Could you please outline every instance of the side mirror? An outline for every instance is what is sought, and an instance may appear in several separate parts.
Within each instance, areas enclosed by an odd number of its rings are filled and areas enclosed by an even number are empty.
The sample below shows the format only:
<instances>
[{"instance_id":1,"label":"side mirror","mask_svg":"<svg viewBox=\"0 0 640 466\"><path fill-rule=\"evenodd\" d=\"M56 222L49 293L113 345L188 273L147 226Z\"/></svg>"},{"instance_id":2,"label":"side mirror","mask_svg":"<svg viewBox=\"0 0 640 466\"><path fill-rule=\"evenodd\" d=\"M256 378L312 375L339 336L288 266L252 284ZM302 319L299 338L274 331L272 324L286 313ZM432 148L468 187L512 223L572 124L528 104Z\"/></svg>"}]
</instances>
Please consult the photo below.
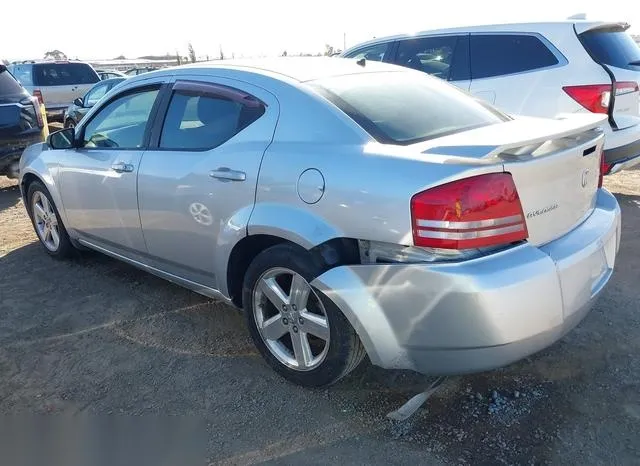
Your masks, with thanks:
<instances>
[{"instance_id":1,"label":"side mirror","mask_svg":"<svg viewBox=\"0 0 640 466\"><path fill-rule=\"evenodd\" d=\"M75 140L75 128L67 128L51 133L47 138L47 145L52 149L70 149L76 147Z\"/></svg>"},{"instance_id":2,"label":"side mirror","mask_svg":"<svg viewBox=\"0 0 640 466\"><path fill-rule=\"evenodd\" d=\"M77 106L80 107L84 107L84 103L83 98L79 97L72 102Z\"/></svg>"}]
</instances>

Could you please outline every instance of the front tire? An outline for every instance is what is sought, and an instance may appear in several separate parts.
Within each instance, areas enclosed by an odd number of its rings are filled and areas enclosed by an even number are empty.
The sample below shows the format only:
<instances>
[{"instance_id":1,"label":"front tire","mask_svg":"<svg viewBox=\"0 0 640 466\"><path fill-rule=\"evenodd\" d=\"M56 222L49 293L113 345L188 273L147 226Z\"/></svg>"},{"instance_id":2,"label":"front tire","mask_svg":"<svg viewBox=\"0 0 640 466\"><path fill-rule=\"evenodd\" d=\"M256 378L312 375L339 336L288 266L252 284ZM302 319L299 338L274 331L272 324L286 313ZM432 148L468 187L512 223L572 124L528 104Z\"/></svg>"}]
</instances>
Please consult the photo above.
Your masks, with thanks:
<instances>
[{"instance_id":1,"label":"front tire","mask_svg":"<svg viewBox=\"0 0 640 466\"><path fill-rule=\"evenodd\" d=\"M254 343L263 357L275 371L291 382L308 387L319 387L333 384L357 367L365 355L365 351L355 331L346 318L333 302L311 286L309 282L322 273L322 266L316 263L308 252L294 245L280 244L265 250L254 259L246 273L243 286L243 305L248 328Z\"/></svg>"},{"instance_id":2,"label":"front tire","mask_svg":"<svg viewBox=\"0 0 640 466\"><path fill-rule=\"evenodd\" d=\"M51 256L58 259L63 259L71 256L74 250L66 230L55 205L47 188L40 181L35 181L30 184L27 192L28 210L36 233L41 244L47 253Z\"/></svg>"}]
</instances>

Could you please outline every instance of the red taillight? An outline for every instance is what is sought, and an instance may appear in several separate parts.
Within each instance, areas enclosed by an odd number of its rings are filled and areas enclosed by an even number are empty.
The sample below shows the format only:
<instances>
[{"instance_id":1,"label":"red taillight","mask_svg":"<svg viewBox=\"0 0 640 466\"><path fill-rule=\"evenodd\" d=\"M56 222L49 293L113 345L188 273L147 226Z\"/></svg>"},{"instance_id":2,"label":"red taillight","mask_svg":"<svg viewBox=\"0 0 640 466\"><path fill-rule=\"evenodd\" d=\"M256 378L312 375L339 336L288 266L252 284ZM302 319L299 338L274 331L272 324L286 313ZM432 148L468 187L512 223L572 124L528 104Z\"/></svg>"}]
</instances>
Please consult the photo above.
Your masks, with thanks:
<instances>
[{"instance_id":1,"label":"red taillight","mask_svg":"<svg viewBox=\"0 0 640 466\"><path fill-rule=\"evenodd\" d=\"M40 101L34 96L30 97L32 105L33 105L39 127L42 128L44 125L44 121Z\"/></svg>"},{"instance_id":2,"label":"red taillight","mask_svg":"<svg viewBox=\"0 0 640 466\"><path fill-rule=\"evenodd\" d=\"M588 110L594 113L608 113L612 87L611 83L601 85L564 86L563 89L567 94L581 105Z\"/></svg>"},{"instance_id":3,"label":"red taillight","mask_svg":"<svg viewBox=\"0 0 640 466\"><path fill-rule=\"evenodd\" d=\"M585 108L594 113L608 113L611 100L612 84L597 84L595 85L568 86L562 87L567 94ZM615 87L615 96L619 96L638 91L639 89L638 83L632 81L630 82L616 82Z\"/></svg>"},{"instance_id":4,"label":"red taillight","mask_svg":"<svg viewBox=\"0 0 640 466\"><path fill-rule=\"evenodd\" d=\"M415 246L449 249L469 249L495 246L525 240L528 234L520 199L511 175L507 173L497 173L472 177L442 185L417 194L411 200L412 227Z\"/></svg>"},{"instance_id":5,"label":"red taillight","mask_svg":"<svg viewBox=\"0 0 640 466\"><path fill-rule=\"evenodd\" d=\"M37 89L33 91L32 95L37 98L39 103L42 104L44 103L43 97L41 91Z\"/></svg>"},{"instance_id":6,"label":"red taillight","mask_svg":"<svg viewBox=\"0 0 640 466\"><path fill-rule=\"evenodd\" d=\"M618 96L639 91L640 89L638 83L633 81L628 82L616 82L615 89L616 87L616 96Z\"/></svg>"},{"instance_id":7,"label":"red taillight","mask_svg":"<svg viewBox=\"0 0 640 466\"><path fill-rule=\"evenodd\" d=\"M600 170L598 184L598 188L601 188L603 185L603 179L604 175L608 174L608 173L611 168L611 166L605 161L604 152L605 151L601 150L600 159Z\"/></svg>"}]
</instances>

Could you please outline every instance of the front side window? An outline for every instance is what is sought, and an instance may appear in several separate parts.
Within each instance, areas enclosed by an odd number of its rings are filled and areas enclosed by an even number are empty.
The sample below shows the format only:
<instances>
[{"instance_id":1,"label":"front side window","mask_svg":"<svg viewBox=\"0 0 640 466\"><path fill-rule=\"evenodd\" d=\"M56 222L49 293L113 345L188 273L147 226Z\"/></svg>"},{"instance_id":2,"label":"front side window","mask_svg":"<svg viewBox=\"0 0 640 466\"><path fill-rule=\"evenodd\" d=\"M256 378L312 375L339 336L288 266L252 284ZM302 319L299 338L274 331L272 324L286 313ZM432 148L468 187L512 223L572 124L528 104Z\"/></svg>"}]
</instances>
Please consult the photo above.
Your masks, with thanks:
<instances>
[{"instance_id":1,"label":"front side window","mask_svg":"<svg viewBox=\"0 0 640 466\"><path fill-rule=\"evenodd\" d=\"M560 62L539 37L531 35L501 34L480 34L471 36L471 79L477 79L519 73L544 68L558 64Z\"/></svg>"},{"instance_id":2,"label":"front side window","mask_svg":"<svg viewBox=\"0 0 640 466\"><path fill-rule=\"evenodd\" d=\"M313 89L339 108L379 142L400 145L406 145L508 120L508 118L487 104L473 98L467 94L441 80L422 74L401 71L396 72L361 73L321 79L308 83Z\"/></svg>"},{"instance_id":3,"label":"front side window","mask_svg":"<svg viewBox=\"0 0 640 466\"><path fill-rule=\"evenodd\" d=\"M345 56L347 58L352 58L358 60L363 58L367 60L376 61L383 61L386 55L389 53L390 43L382 43L364 47L352 52Z\"/></svg>"},{"instance_id":4,"label":"front side window","mask_svg":"<svg viewBox=\"0 0 640 466\"><path fill-rule=\"evenodd\" d=\"M96 72L89 65L82 63L41 63L33 65L34 84L38 86L56 86L86 84L93 84L99 82L100 79Z\"/></svg>"},{"instance_id":5,"label":"front side window","mask_svg":"<svg viewBox=\"0 0 640 466\"><path fill-rule=\"evenodd\" d=\"M146 127L155 101L158 94L158 89L152 89L124 95L112 101L100 109L85 127L84 134L84 146L90 148L104 148L135 149L143 147Z\"/></svg>"},{"instance_id":6,"label":"front side window","mask_svg":"<svg viewBox=\"0 0 640 466\"><path fill-rule=\"evenodd\" d=\"M396 64L424 72L442 79L447 80L450 78L452 62L457 41L457 36L443 36L441 37L430 37L411 39L400 41L397 53Z\"/></svg>"},{"instance_id":7,"label":"front side window","mask_svg":"<svg viewBox=\"0 0 640 466\"><path fill-rule=\"evenodd\" d=\"M220 95L182 90L175 91L170 102L164 122L160 140L160 148L179 150L206 150L219 146L258 119L265 111L264 106L255 102L251 105L246 105L239 101L230 99Z\"/></svg>"}]
</instances>

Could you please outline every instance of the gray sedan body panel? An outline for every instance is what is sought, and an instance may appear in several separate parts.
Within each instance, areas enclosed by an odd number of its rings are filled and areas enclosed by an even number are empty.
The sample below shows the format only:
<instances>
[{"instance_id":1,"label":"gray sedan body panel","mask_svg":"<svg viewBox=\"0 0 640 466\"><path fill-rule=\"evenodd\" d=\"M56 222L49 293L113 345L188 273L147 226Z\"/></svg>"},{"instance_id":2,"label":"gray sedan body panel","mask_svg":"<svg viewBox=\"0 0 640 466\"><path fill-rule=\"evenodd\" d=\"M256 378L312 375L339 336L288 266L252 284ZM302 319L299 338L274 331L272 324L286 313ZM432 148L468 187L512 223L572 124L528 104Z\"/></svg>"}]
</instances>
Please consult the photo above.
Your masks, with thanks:
<instances>
[{"instance_id":1,"label":"gray sedan body panel","mask_svg":"<svg viewBox=\"0 0 640 466\"><path fill-rule=\"evenodd\" d=\"M153 72L125 80L92 108L76 129L79 134L110 101L138 88L161 85L147 128L147 143L135 150L93 149L48 150L43 144L26 149L21 161L22 184L31 173L46 182L71 238L201 293L229 300L228 266L234 248L249 235L269 235L311 249L337 237L360 240L361 263L335 264L312 281L312 285L334 303L353 325L373 363L383 367L415 369L427 373L454 373L488 369L514 361L551 344L583 317L611 275L619 243L620 212L614 197L599 188L597 167L603 142L598 119L558 122L524 121L490 125L405 146L381 143L305 81L331 76L375 72L423 74L390 65L371 63L364 68L350 60L331 59L301 62L289 59L272 68L268 62L200 64ZM416 241L411 206L413 196L431 188L475 175L510 172L518 191L527 195L517 199L528 229L528 240L471 256L442 256L436 249L411 247ZM192 150L161 149L163 130L175 87L186 80L229 87L260 100L265 106L264 114L215 147ZM362 258L363 242L421 251L422 259L383 264ZM545 144L549 151L522 155L518 149ZM445 229L462 222L438 222ZM181 131L184 115L178 121Z\"/></svg>"}]
</instances>

